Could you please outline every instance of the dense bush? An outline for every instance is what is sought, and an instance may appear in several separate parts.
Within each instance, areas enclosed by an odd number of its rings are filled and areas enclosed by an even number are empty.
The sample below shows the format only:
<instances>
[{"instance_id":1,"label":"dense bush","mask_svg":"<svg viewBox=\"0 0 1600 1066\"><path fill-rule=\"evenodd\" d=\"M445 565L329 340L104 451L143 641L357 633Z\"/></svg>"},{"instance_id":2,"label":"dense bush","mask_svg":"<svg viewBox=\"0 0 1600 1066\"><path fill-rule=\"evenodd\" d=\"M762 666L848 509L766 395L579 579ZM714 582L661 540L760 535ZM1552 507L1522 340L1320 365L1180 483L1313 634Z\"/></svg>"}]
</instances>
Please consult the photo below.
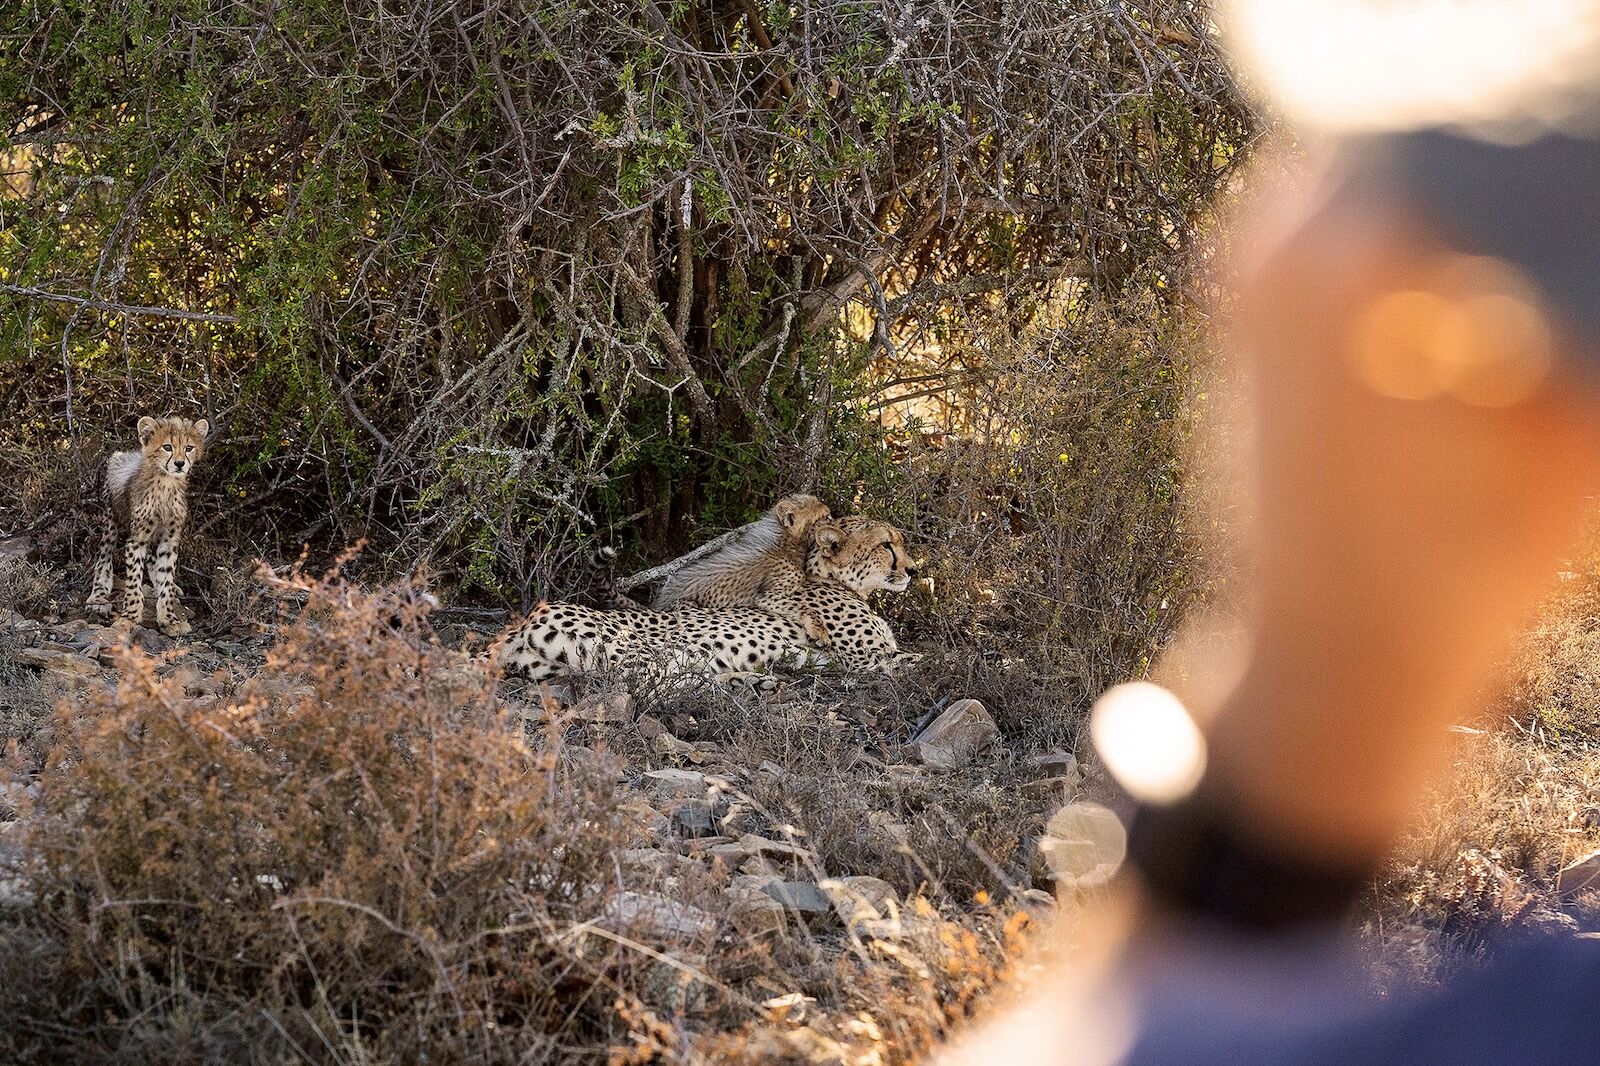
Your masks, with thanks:
<instances>
[{"instance_id":1,"label":"dense bush","mask_svg":"<svg viewBox=\"0 0 1600 1066\"><path fill-rule=\"evenodd\" d=\"M974 0L928 9L889 4L487 2L361 9L318 1L259 9L193 0L29 2L0 13L0 117L8 136L0 204L0 406L25 440L68 443L81 488L95 442L125 440L132 416L147 409L204 409L222 429L207 487L230 501L238 530L293 549L304 537L347 544L358 534L486 586L523 591L563 569L575 536L621 528L657 557L701 525L734 525L784 487L885 485L885 441L915 441L914 427L885 428L882 407L913 390L956 401L969 430L1003 440L1022 431L985 397L1026 388L1014 364L971 356L1005 347L1060 305L1111 307L1113 325L1182 314L1178 298L1196 229L1254 129L1217 55L1202 2L1012 4Z\"/></svg>"}]
</instances>

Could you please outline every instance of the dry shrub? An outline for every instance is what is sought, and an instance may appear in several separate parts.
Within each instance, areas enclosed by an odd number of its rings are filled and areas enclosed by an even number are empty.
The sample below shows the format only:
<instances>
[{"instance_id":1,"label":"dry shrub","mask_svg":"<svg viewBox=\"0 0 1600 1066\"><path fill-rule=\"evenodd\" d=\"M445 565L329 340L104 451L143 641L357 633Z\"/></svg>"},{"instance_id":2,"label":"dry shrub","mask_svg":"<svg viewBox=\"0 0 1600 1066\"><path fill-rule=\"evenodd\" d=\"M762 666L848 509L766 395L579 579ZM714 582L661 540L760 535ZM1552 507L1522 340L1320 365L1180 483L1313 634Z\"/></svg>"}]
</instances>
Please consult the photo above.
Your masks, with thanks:
<instances>
[{"instance_id":1,"label":"dry shrub","mask_svg":"<svg viewBox=\"0 0 1600 1066\"><path fill-rule=\"evenodd\" d=\"M1600 824L1585 814L1600 783L1600 755L1559 750L1517 731L1464 734L1451 779L1441 786L1398 857L1378 883L1365 933L1374 950L1375 979L1382 986L1435 982L1482 959L1502 934L1563 932L1600 917L1585 899L1561 901L1554 892L1555 874L1563 865L1600 844Z\"/></svg>"},{"instance_id":2,"label":"dry shrub","mask_svg":"<svg viewBox=\"0 0 1600 1066\"><path fill-rule=\"evenodd\" d=\"M50 571L44 567L23 558L0 555L0 608L7 608L25 616L37 616L50 608L54 584Z\"/></svg>"},{"instance_id":3,"label":"dry shrub","mask_svg":"<svg viewBox=\"0 0 1600 1066\"><path fill-rule=\"evenodd\" d=\"M507 719L482 672L428 638L424 601L404 590L369 594L334 579L300 583L309 599L299 620L285 627L260 674L223 702L185 697L182 670L165 677L156 662L130 652L115 692L62 708L62 737L32 820L34 907L5 927L3 1013L13 1022L0 1037L7 1060L118 1059L133 1061L514 1061L561 1057L556 1048L598 1048L624 1030L613 1013L615 952L585 952L573 926L598 914L615 884L611 855L636 830L611 795L611 780L529 748L519 723Z\"/></svg>"},{"instance_id":4,"label":"dry shrub","mask_svg":"<svg viewBox=\"0 0 1600 1066\"><path fill-rule=\"evenodd\" d=\"M920 1061L953 1031L971 1024L1002 988L1016 989L1036 946L1037 926L1025 910L993 915L984 923L945 921L927 904L913 901L913 934L900 941L872 941L838 957L825 983L835 993L831 1003L793 1018L788 1008L771 1009L765 1018L694 1043L692 1061L721 1064L830 1063L842 1066L887 1066Z\"/></svg>"},{"instance_id":5,"label":"dry shrub","mask_svg":"<svg viewBox=\"0 0 1600 1066\"><path fill-rule=\"evenodd\" d=\"M1452 775L1436 792L1399 857L1378 887L1368 933L1376 949L1376 975L1380 984L1436 981L1482 958L1498 933L1561 930L1600 919L1591 898L1560 900L1554 891L1555 874L1567 863L1600 846L1600 749L1600 687L1600 555L1593 540L1531 623L1506 663L1504 693L1489 702L1476 726L1462 733Z\"/></svg>"},{"instance_id":6,"label":"dry shrub","mask_svg":"<svg viewBox=\"0 0 1600 1066\"><path fill-rule=\"evenodd\" d=\"M1034 685L1026 714L1011 723L1040 743L1072 747L1088 702L1110 685L1142 674L1204 585L1184 486L1195 396L1194 339L1179 318L1129 296L1118 303L1078 295L1052 313L1041 313L1015 337L974 337L959 362L984 368L981 374L962 376L967 393L935 423L911 423L901 475L881 494L864 492L861 507L905 524L913 533L913 549L927 553L935 597L932 605L910 597L884 604L902 637L968 653L974 669L1014 690L1024 678Z\"/></svg>"},{"instance_id":7,"label":"dry shrub","mask_svg":"<svg viewBox=\"0 0 1600 1066\"><path fill-rule=\"evenodd\" d=\"M1564 740L1584 744L1600 739L1600 535L1593 536L1588 550L1564 574L1559 589L1529 628L1509 665L1509 691L1504 706L1510 713L1532 727L1544 729Z\"/></svg>"}]
</instances>

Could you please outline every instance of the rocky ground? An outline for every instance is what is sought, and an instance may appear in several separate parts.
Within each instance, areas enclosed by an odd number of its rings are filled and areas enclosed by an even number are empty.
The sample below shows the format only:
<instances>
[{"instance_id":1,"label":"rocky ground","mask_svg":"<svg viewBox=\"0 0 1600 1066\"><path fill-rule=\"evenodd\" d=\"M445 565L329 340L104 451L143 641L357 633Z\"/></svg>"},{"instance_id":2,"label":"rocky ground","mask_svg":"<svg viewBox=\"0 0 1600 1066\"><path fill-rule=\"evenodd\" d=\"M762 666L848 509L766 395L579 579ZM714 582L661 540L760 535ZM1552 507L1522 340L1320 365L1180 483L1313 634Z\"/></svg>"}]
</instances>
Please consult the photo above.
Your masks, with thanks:
<instances>
[{"instance_id":1,"label":"rocky ground","mask_svg":"<svg viewBox=\"0 0 1600 1066\"><path fill-rule=\"evenodd\" d=\"M838 968L873 959L939 989L953 946L976 934L999 951L1019 920L1048 918L1054 909L1049 816L1072 798L1105 792L1105 784L1065 749L1018 751L1010 748L985 701L952 693L948 676L903 683L830 677L801 678L770 696L594 678L573 684L498 683L497 700L521 720L529 745L614 783L621 806L642 826L642 836L614 853L615 890L592 920L592 934L639 947L653 960L636 992L655 1009L687 1019L723 1008L732 988L785 1023L762 1037L822 1048L867 1040L839 1014ZM245 698L272 653L276 626L258 621L207 626L176 640L144 626L104 625L49 606L28 611L0 609L0 707L9 773L0 839L15 839L53 758L54 707L73 715L96 692L114 691L132 656L151 657L158 677L181 685L185 705L198 710ZM441 624L435 635L446 646L483 644L460 624ZM13 875L2 882L10 906L28 906L25 881ZM465 655L454 668L469 688L481 676ZM0 856L17 865L22 853L12 844Z\"/></svg>"}]
</instances>

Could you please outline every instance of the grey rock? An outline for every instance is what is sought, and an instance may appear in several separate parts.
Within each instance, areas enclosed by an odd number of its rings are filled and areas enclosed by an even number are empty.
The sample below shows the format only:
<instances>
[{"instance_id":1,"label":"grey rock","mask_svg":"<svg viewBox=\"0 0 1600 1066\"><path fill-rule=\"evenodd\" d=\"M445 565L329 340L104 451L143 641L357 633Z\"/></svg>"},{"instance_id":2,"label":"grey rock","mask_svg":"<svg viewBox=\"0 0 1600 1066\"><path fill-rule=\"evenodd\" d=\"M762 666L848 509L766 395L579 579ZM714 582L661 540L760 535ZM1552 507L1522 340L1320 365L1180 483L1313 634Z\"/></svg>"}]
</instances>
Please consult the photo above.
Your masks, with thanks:
<instances>
[{"instance_id":1,"label":"grey rock","mask_svg":"<svg viewBox=\"0 0 1600 1066\"><path fill-rule=\"evenodd\" d=\"M696 800L690 800L675 805L672 810L670 816L674 828L686 836L696 837L713 835L714 827L710 804Z\"/></svg>"},{"instance_id":2,"label":"grey rock","mask_svg":"<svg viewBox=\"0 0 1600 1066\"><path fill-rule=\"evenodd\" d=\"M718 923L716 917L694 906L656 894L624 891L611 899L598 919L598 924L614 932L660 942L679 942L708 944L714 939Z\"/></svg>"},{"instance_id":3,"label":"grey rock","mask_svg":"<svg viewBox=\"0 0 1600 1066\"><path fill-rule=\"evenodd\" d=\"M773 840L754 834L747 833L740 837L738 842L745 849L747 854L769 860L792 862L815 862L814 852L794 844Z\"/></svg>"},{"instance_id":4,"label":"grey rock","mask_svg":"<svg viewBox=\"0 0 1600 1066\"><path fill-rule=\"evenodd\" d=\"M1582 891L1600 889L1600 850L1596 850L1576 860L1560 870L1557 876L1556 888L1559 894L1568 895Z\"/></svg>"},{"instance_id":5,"label":"grey rock","mask_svg":"<svg viewBox=\"0 0 1600 1066\"><path fill-rule=\"evenodd\" d=\"M80 682L100 680L105 675L98 663L93 659L70 650L54 646L40 646L17 649L15 656L17 662L43 671L61 680Z\"/></svg>"},{"instance_id":6,"label":"grey rock","mask_svg":"<svg viewBox=\"0 0 1600 1066\"><path fill-rule=\"evenodd\" d=\"M784 907L809 917L820 917L832 914L834 906L827 893L811 882L797 881L774 881L765 886L766 893Z\"/></svg>"},{"instance_id":7,"label":"grey rock","mask_svg":"<svg viewBox=\"0 0 1600 1066\"><path fill-rule=\"evenodd\" d=\"M659 801L678 799L700 798L705 795L706 782L704 773L669 768L645 772L642 776L645 788Z\"/></svg>"},{"instance_id":8,"label":"grey rock","mask_svg":"<svg viewBox=\"0 0 1600 1066\"><path fill-rule=\"evenodd\" d=\"M845 923L852 926L864 921L881 919L895 913L899 903L898 893L886 881L870 876L852 876L841 878L823 880L817 885L826 895L834 909Z\"/></svg>"},{"instance_id":9,"label":"grey rock","mask_svg":"<svg viewBox=\"0 0 1600 1066\"><path fill-rule=\"evenodd\" d=\"M651 741L667 733L666 726L653 716L646 714L639 716L634 723L634 728L644 740Z\"/></svg>"},{"instance_id":10,"label":"grey rock","mask_svg":"<svg viewBox=\"0 0 1600 1066\"><path fill-rule=\"evenodd\" d=\"M670 852L654 848L624 849L617 857L623 867L659 877L664 877L674 872L679 865L680 857Z\"/></svg>"},{"instance_id":11,"label":"grey rock","mask_svg":"<svg viewBox=\"0 0 1600 1066\"><path fill-rule=\"evenodd\" d=\"M1029 759L1029 765L1047 777L1075 777L1079 775L1078 761L1073 754L1058 749L1036 754Z\"/></svg>"},{"instance_id":12,"label":"grey rock","mask_svg":"<svg viewBox=\"0 0 1600 1066\"><path fill-rule=\"evenodd\" d=\"M999 739L999 729L984 705L976 699L962 699L953 703L924 728L908 745L913 754L928 765L948 769L961 765Z\"/></svg>"}]
</instances>

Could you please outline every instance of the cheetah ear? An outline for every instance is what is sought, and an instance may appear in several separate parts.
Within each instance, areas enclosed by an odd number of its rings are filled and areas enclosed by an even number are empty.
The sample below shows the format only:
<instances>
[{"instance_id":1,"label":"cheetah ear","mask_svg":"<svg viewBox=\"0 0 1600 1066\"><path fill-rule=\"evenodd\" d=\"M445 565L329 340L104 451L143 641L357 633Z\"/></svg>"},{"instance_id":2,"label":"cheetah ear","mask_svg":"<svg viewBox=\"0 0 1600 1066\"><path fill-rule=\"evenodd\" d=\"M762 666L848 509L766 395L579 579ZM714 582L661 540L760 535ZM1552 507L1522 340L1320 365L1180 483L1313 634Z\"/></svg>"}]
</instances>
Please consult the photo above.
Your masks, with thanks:
<instances>
[{"instance_id":1,"label":"cheetah ear","mask_svg":"<svg viewBox=\"0 0 1600 1066\"><path fill-rule=\"evenodd\" d=\"M210 430L209 419L202 418L195 421L192 425L194 432L203 440L209 436Z\"/></svg>"},{"instance_id":2,"label":"cheetah ear","mask_svg":"<svg viewBox=\"0 0 1600 1066\"><path fill-rule=\"evenodd\" d=\"M779 501L774 507L774 511L781 525L787 529L793 529L799 517L799 507L792 499L786 498Z\"/></svg>"},{"instance_id":3,"label":"cheetah ear","mask_svg":"<svg viewBox=\"0 0 1600 1066\"><path fill-rule=\"evenodd\" d=\"M141 446L147 444L152 435L157 431L159 425L157 420L150 416L142 416L137 423L137 433Z\"/></svg>"},{"instance_id":4,"label":"cheetah ear","mask_svg":"<svg viewBox=\"0 0 1600 1066\"><path fill-rule=\"evenodd\" d=\"M825 521L813 527L814 542L826 553L830 555L836 553L843 544L845 539L844 533L839 527Z\"/></svg>"}]
</instances>

